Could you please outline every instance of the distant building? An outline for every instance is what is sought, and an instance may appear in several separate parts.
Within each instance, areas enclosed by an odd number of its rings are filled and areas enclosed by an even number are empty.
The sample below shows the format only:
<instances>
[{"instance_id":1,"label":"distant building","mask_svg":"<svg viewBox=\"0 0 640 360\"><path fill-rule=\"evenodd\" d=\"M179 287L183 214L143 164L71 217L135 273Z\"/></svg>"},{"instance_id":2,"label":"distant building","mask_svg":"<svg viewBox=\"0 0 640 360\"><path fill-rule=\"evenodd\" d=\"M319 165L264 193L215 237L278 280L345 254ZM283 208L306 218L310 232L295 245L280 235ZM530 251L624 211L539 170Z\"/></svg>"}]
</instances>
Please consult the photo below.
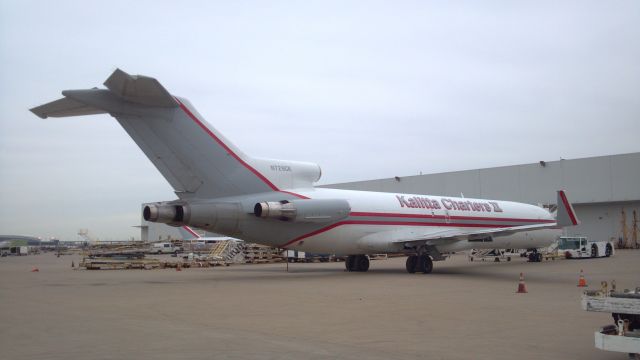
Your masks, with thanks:
<instances>
[{"instance_id":1,"label":"distant building","mask_svg":"<svg viewBox=\"0 0 640 360\"><path fill-rule=\"evenodd\" d=\"M402 177L395 177L373 180L325 185L321 187L399 193L427 194L436 195L494 199L545 205L556 204L556 190L565 189L579 218L583 222L579 226L567 228L567 234L582 234L594 239L609 240L623 238L625 231L630 242L632 237L633 211L640 218L640 153L625 154L566 160L562 160L510 166ZM623 208L626 219L623 223ZM622 227L626 222L626 230Z\"/></svg>"},{"instance_id":2,"label":"distant building","mask_svg":"<svg viewBox=\"0 0 640 360\"><path fill-rule=\"evenodd\" d=\"M26 255L30 251L24 252L25 249L49 247L50 248L56 248L59 242L57 239L47 240L42 240L36 237L19 235L0 235L0 254Z\"/></svg>"},{"instance_id":3,"label":"distant building","mask_svg":"<svg viewBox=\"0 0 640 360\"><path fill-rule=\"evenodd\" d=\"M36 237L19 235L0 235L0 247L15 246L40 246L42 241L42 240Z\"/></svg>"}]
</instances>

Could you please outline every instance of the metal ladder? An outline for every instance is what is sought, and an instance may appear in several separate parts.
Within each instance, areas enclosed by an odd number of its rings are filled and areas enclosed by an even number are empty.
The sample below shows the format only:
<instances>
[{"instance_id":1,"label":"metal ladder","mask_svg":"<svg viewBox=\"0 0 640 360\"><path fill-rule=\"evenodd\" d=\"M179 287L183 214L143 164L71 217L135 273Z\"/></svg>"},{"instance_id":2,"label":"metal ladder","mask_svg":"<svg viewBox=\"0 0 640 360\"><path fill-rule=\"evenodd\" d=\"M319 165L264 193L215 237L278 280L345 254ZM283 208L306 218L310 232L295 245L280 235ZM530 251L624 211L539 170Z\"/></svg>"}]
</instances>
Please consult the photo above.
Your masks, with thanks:
<instances>
[{"instance_id":1,"label":"metal ladder","mask_svg":"<svg viewBox=\"0 0 640 360\"><path fill-rule=\"evenodd\" d=\"M223 255L224 253L227 249L229 245L229 241L218 241L212 248L209 254L208 253L208 258L217 259L215 260L220 260L224 258Z\"/></svg>"},{"instance_id":2,"label":"metal ladder","mask_svg":"<svg viewBox=\"0 0 640 360\"><path fill-rule=\"evenodd\" d=\"M245 250L246 244L243 242L238 242L234 241L233 240L233 245L230 250L224 258L225 261L230 261L238 254ZM232 242L232 241L228 241L231 242Z\"/></svg>"}]
</instances>

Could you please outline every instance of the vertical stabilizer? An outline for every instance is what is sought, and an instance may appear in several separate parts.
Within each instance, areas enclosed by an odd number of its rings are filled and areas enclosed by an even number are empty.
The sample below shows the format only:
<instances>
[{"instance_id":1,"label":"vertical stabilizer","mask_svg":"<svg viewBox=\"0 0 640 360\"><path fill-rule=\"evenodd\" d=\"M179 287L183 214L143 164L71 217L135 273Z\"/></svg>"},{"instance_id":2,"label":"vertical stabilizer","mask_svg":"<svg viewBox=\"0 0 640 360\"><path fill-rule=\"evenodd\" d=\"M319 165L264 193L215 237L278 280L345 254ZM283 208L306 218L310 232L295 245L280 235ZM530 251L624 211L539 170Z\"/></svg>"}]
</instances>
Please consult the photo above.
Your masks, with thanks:
<instances>
[{"instance_id":1,"label":"vertical stabilizer","mask_svg":"<svg viewBox=\"0 0 640 360\"><path fill-rule=\"evenodd\" d=\"M320 178L320 169L316 164L290 161L257 159L243 153L205 120L187 100L171 95L155 78L139 75L130 75L118 68L105 82L106 89L67 90L63 92L64 98L34 108L30 110L41 118L73 116L108 113L116 119L170 184L181 199L227 197L297 188L307 188Z\"/></svg>"}]
</instances>

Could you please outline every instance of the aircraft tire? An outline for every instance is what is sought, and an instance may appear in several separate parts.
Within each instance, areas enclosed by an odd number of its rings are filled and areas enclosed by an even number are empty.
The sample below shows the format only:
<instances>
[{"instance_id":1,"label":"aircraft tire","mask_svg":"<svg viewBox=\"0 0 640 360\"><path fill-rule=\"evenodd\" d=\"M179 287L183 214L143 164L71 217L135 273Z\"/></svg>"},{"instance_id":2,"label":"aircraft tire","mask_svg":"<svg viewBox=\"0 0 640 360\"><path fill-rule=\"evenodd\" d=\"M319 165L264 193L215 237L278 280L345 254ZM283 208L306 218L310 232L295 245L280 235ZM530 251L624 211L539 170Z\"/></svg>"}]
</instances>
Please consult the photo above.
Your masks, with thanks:
<instances>
[{"instance_id":1,"label":"aircraft tire","mask_svg":"<svg viewBox=\"0 0 640 360\"><path fill-rule=\"evenodd\" d=\"M428 255L422 255L417 257L417 271L426 274L431 273L433 269L433 263L431 259Z\"/></svg>"},{"instance_id":2,"label":"aircraft tire","mask_svg":"<svg viewBox=\"0 0 640 360\"><path fill-rule=\"evenodd\" d=\"M417 260L418 257L414 255L411 255L407 257L406 264L406 269L408 273L414 273L416 272L416 268Z\"/></svg>"},{"instance_id":3,"label":"aircraft tire","mask_svg":"<svg viewBox=\"0 0 640 360\"><path fill-rule=\"evenodd\" d=\"M350 272L355 271L356 271L355 267L356 263L356 256L354 255L349 255L346 260L345 263L346 270Z\"/></svg>"},{"instance_id":4,"label":"aircraft tire","mask_svg":"<svg viewBox=\"0 0 640 360\"><path fill-rule=\"evenodd\" d=\"M355 271L364 272L368 271L370 264L369 258L365 255L359 255L356 257L355 266L356 267Z\"/></svg>"}]
</instances>

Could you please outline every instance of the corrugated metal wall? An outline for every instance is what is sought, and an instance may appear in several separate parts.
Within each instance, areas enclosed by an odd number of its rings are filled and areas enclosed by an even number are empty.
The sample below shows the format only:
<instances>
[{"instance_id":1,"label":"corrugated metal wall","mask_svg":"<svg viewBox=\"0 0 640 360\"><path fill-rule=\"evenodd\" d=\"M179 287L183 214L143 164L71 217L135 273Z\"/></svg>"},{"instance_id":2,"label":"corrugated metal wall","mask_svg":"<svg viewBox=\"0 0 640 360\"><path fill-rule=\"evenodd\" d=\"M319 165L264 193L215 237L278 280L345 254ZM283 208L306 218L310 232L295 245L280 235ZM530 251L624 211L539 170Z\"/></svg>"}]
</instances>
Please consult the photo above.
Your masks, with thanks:
<instances>
[{"instance_id":1,"label":"corrugated metal wall","mask_svg":"<svg viewBox=\"0 0 640 360\"><path fill-rule=\"evenodd\" d=\"M324 187L359 190L457 196L463 193L465 197L473 197L517 201L534 204L543 203L556 203L556 190L563 189L567 191L571 201L576 204L584 204L640 200L640 153L626 154L546 162L544 166L538 163L464 171L403 177L398 180L394 178L325 185Z\"/></svg>"}]
</instances>

